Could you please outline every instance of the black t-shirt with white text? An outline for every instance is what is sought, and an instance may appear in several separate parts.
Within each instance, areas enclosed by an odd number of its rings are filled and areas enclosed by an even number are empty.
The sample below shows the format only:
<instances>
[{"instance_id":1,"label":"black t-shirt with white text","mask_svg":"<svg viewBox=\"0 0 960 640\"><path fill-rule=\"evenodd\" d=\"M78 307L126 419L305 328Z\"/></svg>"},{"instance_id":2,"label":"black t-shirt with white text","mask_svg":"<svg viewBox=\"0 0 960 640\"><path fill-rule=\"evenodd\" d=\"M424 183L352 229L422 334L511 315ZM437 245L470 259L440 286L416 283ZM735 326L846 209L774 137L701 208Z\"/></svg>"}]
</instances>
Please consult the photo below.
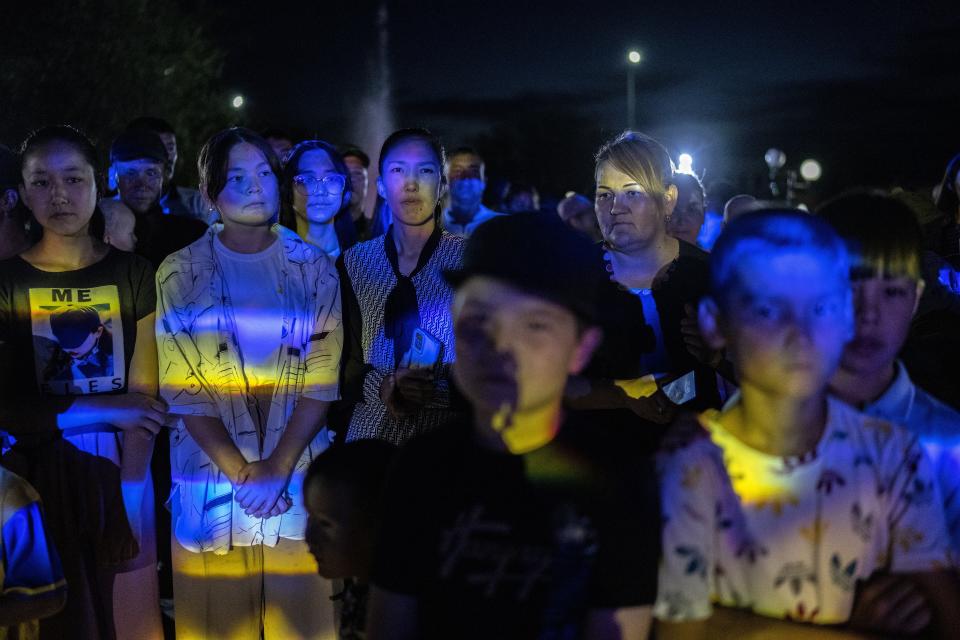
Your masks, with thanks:
<instances>
[{"instance_id":1,"label":"black t-shirt with white text","mask_svg":"<svg viewBox=\"0 0 960 640\"><path fill-rule=\"evenodd\" d=\"M63 396L126 392L129 367L136 339L136 322L154 312L156 303L154 272L148 261L136 255L111 248L100 261L81 269L63 272L44 272L17 256L0 262L0 354L4 363L0 370L0 396L22 399L37 396Z\"/></svg>"},{"instance_id":2,"label":"black t-shirt with white text","mask_svg":"<svg viewBox=\"0 0 960 640\"><path fill-rule=\"evenodd\" d=\"M634 438L626 431L578 423L571 415L551 443L521 456L479 447L469 424L457 424L417 438L407 443L389 477L372 581L380 588L416 597L420 638L492 638L579 637L589 609L651 605L655 598L661 527L658 495L652 461L638 454Z\"/></svg>"}]
</instances>

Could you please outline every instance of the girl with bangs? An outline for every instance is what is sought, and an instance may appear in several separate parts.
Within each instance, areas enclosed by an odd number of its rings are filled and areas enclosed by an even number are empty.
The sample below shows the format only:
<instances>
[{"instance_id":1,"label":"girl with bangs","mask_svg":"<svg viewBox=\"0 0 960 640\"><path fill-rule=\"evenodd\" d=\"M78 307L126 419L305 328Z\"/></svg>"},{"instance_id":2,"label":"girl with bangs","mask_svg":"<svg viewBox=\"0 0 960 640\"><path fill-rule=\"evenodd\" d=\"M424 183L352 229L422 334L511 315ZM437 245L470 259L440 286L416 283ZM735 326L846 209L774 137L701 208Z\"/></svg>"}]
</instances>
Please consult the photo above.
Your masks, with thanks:
<instances>
[{"instance_id":1,"label":"girl with bangs","mask_svg":"<svg viewBox=\"0 0 960 640\"><path fill-rule=\"evenodd\" d=\"M176 417L171 434L174 592L178 638L317 638L332 635L333 608L323 605L332 593L330 583L316 575L316 566L302 541L307 517L302 492L303 476L312 459L329 446L329 434L323 429L330 402L337 399L342 337L339 283L331 257L274 221L280 204L280 164L268 143L250 130L235 128L217 133L202 149L198 162L202 193L224 222L213 226L203 238L168 258L158 271L158 342L161 392Z\"/></svg>"},{"instance_id":2,"label":"girl with bangs","mask_svg":"<svg viewBox=\"0 0 960 640\"><path fill-rule=\"evenodd\" d=\"M830 384L830 391L867 414L903 426L916 435L932 460L943 500L954 551L960 558L960 414L930 394L912 379L910 365L899 358L926 285L921 275L921 229L910 209L893 197L877 192L853 192L834 199L818 209L818 214L831 224L845 242L852 257L851 280L854 295L855 335L845 348L839 367Z\"/></svg>"},{"instance_id":3,"label":"girl with bangs","mask_svg":"<svg viewBox=\"0 0 960 640\"><path fill-rule=\"evenodd\" d=\"M290 153L284 165L281 187L282 203L280 223L295 232L304 240L315 246L334 259L357 243L357 232L349 210L353 197L349 171L342 157L333 145L321 140L307 140L297 144Z\"/></svg>"}]
</instances>

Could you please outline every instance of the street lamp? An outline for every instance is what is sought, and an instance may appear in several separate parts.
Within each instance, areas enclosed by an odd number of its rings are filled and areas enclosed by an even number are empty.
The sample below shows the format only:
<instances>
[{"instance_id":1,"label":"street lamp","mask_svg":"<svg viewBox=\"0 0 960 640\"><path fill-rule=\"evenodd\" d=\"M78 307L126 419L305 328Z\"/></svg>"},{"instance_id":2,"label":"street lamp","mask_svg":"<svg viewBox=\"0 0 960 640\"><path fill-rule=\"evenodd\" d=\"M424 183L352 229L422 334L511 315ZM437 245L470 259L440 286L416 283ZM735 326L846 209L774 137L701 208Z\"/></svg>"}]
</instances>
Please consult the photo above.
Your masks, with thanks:
<instances>
[{"instance_id":1,"label":"street lamp","mask_svg":"<svg viewBox=\"0 0 960 640\"><path fill-rule=\"evenodd\" d=\"M820 179L822 175L822 168L819 162L813 159L807 159L802 162L800 166L800 173L803 179L809 182L814 182Z\"/></svg>"},{"instance_id":2,"label":"street lamp","mask_svg":"<svg viewBox=\"0 0 960 640\"><path fill-rule=\"evenodd\" d=\"M232 107L236 109L240 109L244 105L245 101L244 96L237 94L239 95L234 96L231 102Z\"/></svg>"},{"instance_id":3,"label":"street lamp","mask_svg":"<svg viewBox=\"0 0 960 640\"><path fill-rule=\"evenodd\" d=\"M642 60L642 53L636 50L630 50L627 55L628 66L627 67L627 101L628 119L627 128L632 130L635 125L636 97L635 80L635 68Z\"/></svg>"}]
</instances>

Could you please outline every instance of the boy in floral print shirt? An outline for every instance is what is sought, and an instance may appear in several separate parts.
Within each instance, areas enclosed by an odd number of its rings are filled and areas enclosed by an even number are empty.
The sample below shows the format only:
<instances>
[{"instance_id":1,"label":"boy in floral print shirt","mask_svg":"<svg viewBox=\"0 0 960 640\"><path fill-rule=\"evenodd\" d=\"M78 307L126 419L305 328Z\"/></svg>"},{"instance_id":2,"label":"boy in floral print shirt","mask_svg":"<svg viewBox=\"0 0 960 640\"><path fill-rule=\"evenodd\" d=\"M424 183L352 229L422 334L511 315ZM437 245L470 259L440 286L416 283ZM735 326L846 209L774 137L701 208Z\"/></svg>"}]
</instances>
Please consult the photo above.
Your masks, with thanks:
<instances>
[{"instance_id":1,"label":"boy in floral print shirt","mask_svg":"<svg viewBox=\"0 0 960 640\"><path fill-rule=\"evenodd\" d=\"M945 636L960 625L956 604L960 594L948 564L948 540L938 487L915 436L878 419L869 418L826 395L828 382L854 329L847 253L841 241L823 221L795 211L745 214L724 231L711 256L711 295L700 302L700 330L712 348L725 348L739 375L741 391L721 412L708 412L700 417L708 436L661 460L662 503L664 512L663 555L655 615L660 620L659 637L741 637L750 632L770 632L796 637L853 634L848 624L860 582L880 573L909 574L926 600L918 607L933 614L929 629ZM903 603L904 616L918 608L913 601Z\"/></svg>"}]
</instances>

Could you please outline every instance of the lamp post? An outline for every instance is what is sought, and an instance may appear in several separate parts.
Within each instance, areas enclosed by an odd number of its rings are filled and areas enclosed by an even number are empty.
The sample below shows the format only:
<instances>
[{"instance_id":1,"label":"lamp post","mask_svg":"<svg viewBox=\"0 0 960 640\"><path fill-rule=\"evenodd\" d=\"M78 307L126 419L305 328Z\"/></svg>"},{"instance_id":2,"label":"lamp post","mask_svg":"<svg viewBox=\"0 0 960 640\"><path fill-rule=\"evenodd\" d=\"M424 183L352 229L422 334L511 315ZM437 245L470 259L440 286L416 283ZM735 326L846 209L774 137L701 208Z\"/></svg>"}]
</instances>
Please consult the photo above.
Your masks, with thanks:
<instances>
[{"instance_id":1,"label":"lamp post","mask_svg":"<svg viewBox=\"0 0 960 640\"><path fill-rule=\"evenodd\" d=\"M766 164L769 170L769 188L772 197L777 198L780 196L780 190L777 181L777 176L779 171L786 163L786 154L782 151L776 148L771 148L766 151L764 158Z\"/></svg>"},{"instance_id":2,"label":"lamp post","mask_svg":"<svg viewBox=\"0 0 960 640\"><path fill-rule=\"evenodd\" d=\"M806 159L800 165L799 169L787 168L785 172L785 183L786 189L783 195L778 181L778 175L786 164L787 158L784 152L775 148L770 148L763 157L769 169L770 182L769 187L771 195L775 198L785 196L787 203L794 206L797 201L797 192L809 189L811 185L822 177L822 166L816 159Z\"/></svg>"},{"instance_id":3,"label":"lamp post","mask_svg":"<svg viewBox=\"0 0 960 640\"><path fill-rule=\"evenodd\" d=\"M636 104L635 70L642 60L642 54L636 50L630 50L627 55L627 105L628 117L627 128L632 130L635 126Z\"/></svg>"}]
</instances>

